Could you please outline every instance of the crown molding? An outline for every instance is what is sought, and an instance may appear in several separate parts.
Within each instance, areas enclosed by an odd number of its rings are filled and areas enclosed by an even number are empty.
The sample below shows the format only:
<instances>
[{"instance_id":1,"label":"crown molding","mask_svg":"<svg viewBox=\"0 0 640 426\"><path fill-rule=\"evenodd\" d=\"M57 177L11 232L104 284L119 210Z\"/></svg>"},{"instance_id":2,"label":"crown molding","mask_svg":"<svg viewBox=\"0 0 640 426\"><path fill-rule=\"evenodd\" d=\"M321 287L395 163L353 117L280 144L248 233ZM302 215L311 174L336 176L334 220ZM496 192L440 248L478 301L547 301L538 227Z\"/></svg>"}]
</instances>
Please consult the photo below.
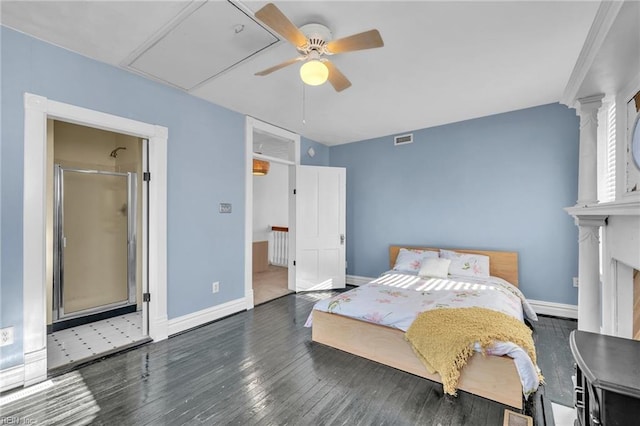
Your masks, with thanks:
<instances>
[{"instance_id":1,"label":"crown molding","mask_svg":"<svg viewBox=\"0 0 640 426\"><path fill-rule=\"evenodd\" d=\"M601 1L600 5L581 51L562 96L561 103L573 108L580 88L593 64L593 63L609 32L619 12L623 5L624 1Z\"/></svg>"}]
</instances>

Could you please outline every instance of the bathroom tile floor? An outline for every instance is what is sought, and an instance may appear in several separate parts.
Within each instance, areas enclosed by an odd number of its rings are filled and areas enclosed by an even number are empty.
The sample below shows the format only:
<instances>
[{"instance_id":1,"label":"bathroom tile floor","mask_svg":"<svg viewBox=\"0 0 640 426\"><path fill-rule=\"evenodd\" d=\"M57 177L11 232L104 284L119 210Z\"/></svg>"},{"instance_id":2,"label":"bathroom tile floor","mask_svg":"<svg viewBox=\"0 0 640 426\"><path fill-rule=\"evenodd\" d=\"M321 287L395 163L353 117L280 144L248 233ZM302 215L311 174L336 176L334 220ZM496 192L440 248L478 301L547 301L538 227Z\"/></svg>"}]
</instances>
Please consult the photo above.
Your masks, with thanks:
<instances>
[{"instance_id":1,"label":"bathroom tile floor","mask_svg":"<svg viewBox=\"0 0 640 426\"><path fill-rule=\"evenodd\" d=\"M142 334L142 312L138 311L133 313L119 316L51 333L47 337L47 352L48 370L87 360L113 352L119 348L143 341L148 338Z\"/></svg>"}]
</instances>

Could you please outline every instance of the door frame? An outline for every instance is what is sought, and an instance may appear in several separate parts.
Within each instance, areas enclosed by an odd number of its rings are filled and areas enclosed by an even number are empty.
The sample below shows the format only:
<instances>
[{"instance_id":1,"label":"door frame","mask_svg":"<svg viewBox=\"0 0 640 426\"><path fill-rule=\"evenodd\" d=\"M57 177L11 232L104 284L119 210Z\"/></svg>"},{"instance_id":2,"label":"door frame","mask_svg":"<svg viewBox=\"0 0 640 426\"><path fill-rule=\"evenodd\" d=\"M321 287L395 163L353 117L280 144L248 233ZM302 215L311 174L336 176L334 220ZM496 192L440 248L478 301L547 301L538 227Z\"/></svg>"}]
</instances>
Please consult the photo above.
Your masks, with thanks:
<instances>
[{"instance_id":1,"label":"door frame","mask_svg":"<svg viewBox=\"0 0 640 426\"><path fill-rule=\"evenodd\" d=\"M143 244L143 262L148 259L149 273L147 278L144 266L142 283L149 282L148 292L153 293L153 301L146 309L149 321L149 336L155 341L164 340L168 337L167 296L167 150L168 129L163 127L55 101L30 93L24 93L24 178L23 201L23 323L24 387L47 379L46 256L46 213L47 119L53 119L139 137L149 140L148 167L153 173L153 185L149 186L148 224L142 227L148 229L149 245ZM143 224L147 216L143 210Z\"/></svg>"},{"instance_id":2,"label":"door frame","mask_svg":"<svg viewBox=\"0 0 640 426\"><path fill-rule=\"evenodd\" d=\"M252 173L253 165L253 134L254 130L258 130L264 133L268 133L278 137L292 141L294 145L294 165L288 166L295 168L295 166L300 164L300 135L246 115L245 126L245 257L245 275L244 279L245 283L245 301L246 309L252 309L254 306L252 271L253 251L253 177ZM291 226L292 221L290 217L289 232L290 238L295 232L295 226ZM295 180L293 183L290 173L289 186L295 185ZM289 281L291 281L291 271L289 274Z\"/></svg>"}]
</instances>

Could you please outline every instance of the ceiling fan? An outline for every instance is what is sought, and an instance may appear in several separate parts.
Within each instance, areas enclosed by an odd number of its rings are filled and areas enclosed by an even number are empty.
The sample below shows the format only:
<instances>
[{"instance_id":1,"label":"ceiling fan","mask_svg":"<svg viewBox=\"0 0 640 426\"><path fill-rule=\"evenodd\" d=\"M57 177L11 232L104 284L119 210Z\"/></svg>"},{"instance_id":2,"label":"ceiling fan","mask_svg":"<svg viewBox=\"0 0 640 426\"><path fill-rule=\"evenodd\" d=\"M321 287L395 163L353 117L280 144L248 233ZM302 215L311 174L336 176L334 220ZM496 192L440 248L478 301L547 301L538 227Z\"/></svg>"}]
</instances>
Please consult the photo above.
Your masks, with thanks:
<instances>
[{"instance_id":1,"label":"ceiling fan","mask_svg":"<svg viewBox=\"0 0 640 426\"><path fill-rule=\"evenodd\" d=\"M299 28L294 25L274 4L268 3L254 14L257 18L296 47L301 56L289 60L259 72L254 75L264 76L290 65L301 61L305 61L300 70L301 78L306 84L315 85L321 84L328 80L337 92L341 91L351 86L351 82L346 78L326 56L335 54L380 47L384 45L383 41L378 30L374 29L335 40L331 40L331 33L326 26L319 24L308 24Z\"/></svg>"}]
</instances>

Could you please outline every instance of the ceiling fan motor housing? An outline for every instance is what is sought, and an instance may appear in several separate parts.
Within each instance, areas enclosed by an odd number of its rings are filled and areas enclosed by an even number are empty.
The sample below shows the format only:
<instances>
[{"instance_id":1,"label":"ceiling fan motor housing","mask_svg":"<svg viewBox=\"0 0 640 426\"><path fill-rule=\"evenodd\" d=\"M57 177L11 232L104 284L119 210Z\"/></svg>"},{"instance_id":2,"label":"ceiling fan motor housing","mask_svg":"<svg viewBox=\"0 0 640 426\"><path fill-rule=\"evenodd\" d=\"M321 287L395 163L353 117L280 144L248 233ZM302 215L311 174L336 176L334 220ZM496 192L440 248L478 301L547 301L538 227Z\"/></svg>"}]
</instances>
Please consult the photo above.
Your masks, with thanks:
<instances>
[{"instance_id":1,"label":"ceiling fan motor housing","mask_svg":"<svg viewBox=\"0 0 640 426\"><path fill-rule=\"evenodd\" d=\"M332 35L330 30L324 25L316 23L311 23L300 27L300 31L307 37L308 42L303 46L299 46L298 49L302 54L308 54L313 51L317 52L320 54L331 54L326 49L326 45L331 39Z\"/></svg>"}]
</instances>

